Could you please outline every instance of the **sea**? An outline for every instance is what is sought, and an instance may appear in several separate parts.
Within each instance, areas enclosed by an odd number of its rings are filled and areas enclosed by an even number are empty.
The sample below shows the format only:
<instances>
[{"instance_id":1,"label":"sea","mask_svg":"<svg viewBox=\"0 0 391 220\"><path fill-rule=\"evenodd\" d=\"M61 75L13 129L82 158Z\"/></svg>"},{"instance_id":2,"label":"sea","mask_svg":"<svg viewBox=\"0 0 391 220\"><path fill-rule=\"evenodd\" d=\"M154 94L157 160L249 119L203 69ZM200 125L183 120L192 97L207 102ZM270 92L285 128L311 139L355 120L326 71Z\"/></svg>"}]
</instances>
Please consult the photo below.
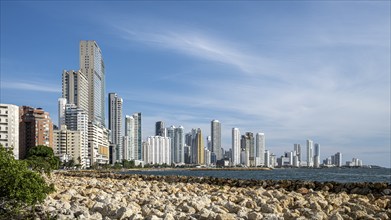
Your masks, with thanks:
<instances>
[{"instance_id":1,"label":"sea","mask_svg":"<svg viewBox=\"0 0 391 220\"><path fill-rule=\"evenodd\" d=\"M126 174L161 175L168 176L183 176L206 177L226 178L235 179L245 179L268 180L301 180L312 181L327 182L331 181L347 183L348 182L387 182L391 184L391 168L324 168L320 169L298 168L277 168L270 170L230 170L218 169L214 170L192 169L162 169L140 170L132 170L120 172Z\"/></svg>"}]
</instances>

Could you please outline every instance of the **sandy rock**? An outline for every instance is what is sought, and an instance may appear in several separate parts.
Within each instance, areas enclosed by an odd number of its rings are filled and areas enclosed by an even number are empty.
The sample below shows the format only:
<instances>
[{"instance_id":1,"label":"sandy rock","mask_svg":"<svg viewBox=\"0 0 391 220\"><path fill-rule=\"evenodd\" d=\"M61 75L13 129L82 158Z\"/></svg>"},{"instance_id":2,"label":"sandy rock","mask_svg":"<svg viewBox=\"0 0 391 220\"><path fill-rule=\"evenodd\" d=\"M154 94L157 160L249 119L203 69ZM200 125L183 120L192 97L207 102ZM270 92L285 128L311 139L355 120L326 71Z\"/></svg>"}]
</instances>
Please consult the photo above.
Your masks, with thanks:
<instances>
[{"instance_id":1,"label":"sandy rock","mask_svg":"<svg viewBox=\"0 0 391 220\"><path fill-rule=\"evenodd\" d=\"M262 214L257 212L250 212L248 215L248 220L259 220L263 218Z\"/></svg>"},{"instance_id":2,"label":"sandy rock","mask_svg":"<svg viewBox=\"0 0 391 220\"><path fill-rule=\"evenodd\" d=\"M90 215L90 219L95 219L99 220L103 218L101 214L98 212L96 212Z\"/></svg>"},{"instance_id":3,"label":"sandy rock","mask_svg":"<svg viewBox=\"0 0 391 220\"><path fill-rule=\"evenodd\" d=\"M235 216L229 213L219 213L218 215L217 213L216 220L235 220Z\"/></svg>"},{"instance_id":4,"label":"sandy rock","mask_svg":"<svg viewBox=\"0 0 391 220\"><path fill-rule=\"evenodd\" d=\"M330 220L343 220L343 217L338 213L333 214L330 218Z\"/></svg>"},{"instance_id":5,"label":"sandy rock","mask_svg":"<svg viewBox=\"0 0 391 220\"><path fill-rule=\"evenodd\" d=\"M228 202L224 204L224 207L227 209L229 213L237 213L241 208L241 206L235 204L235 203L228 201Z\"/></svg>"},{"instance_id":6,"label":"sandy rock","mask_svg":"<svg viewBox=\"0 0 391 220\"><path fill-rule=\"evenodd\" d=\"M213 218L217 215L216 214L208 209L204 208L199 212L199 218L200 220L215 219Z\"/></svg>"},{"instance_id":7,"label":"sandy rock","mask_svg":"<svg viewBox=\"0 0 391 220\"><path fill-rule=\"evenodd\" d=\"M271 204L263 204L262 203L261 208L262 213L274 213L275 209L275 206Z\"/></svg>"},{"instance_id":8,"label":"sandy rock","mask_svg":"<svg viewBox=\"0 0 391 220\"><path fill-rule=\"evenodd\" d=\"M296 191L299 193L303 195L310 193L308 192L310 191L306 188L300 188Z\"/></svg>"},{"instance_id":9,"label":"sandy rock","mask_svg":"<svg viewBox=\"0 0 391 220\"><path fill-rule=\"evenodd\" d=\"M114 218L116 219L120 219L129 218L133 214L132 210L127 207L122 207L118 209L115 214Z\"/></svg>"}]
</instances>

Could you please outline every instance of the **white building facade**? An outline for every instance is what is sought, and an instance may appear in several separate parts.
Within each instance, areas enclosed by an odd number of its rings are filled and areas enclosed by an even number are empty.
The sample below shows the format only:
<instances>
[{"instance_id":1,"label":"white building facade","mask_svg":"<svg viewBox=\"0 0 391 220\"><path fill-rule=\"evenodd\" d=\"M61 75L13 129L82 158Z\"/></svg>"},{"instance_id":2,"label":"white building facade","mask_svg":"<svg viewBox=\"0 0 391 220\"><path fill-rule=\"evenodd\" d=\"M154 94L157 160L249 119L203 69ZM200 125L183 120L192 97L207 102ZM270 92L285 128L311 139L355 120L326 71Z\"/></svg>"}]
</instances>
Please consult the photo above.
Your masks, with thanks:
<instances>
[{"instance_id":1,"label":"white building facade","mask_svg":"<svg viewBox=\"0 0 391 220\"><path fill-rule=\"evenodd\" d=\"M88 125L88 137L89 155L91 163L91 165L98 164L108 164L109 162L109 130L102 126L101 124L97 123L89 122Z\"/></svg>"},{"instance_id":2,"label":"white building facade","mask_svg":"<svg viewBox=\"0 0 391 220\"><path fill-rule=\"evenodd\" d=\"M110 142L114 145L116 149L115 150L116 155L114 156L116 162L120 162L124 159L123 152L124 154L123 148L122 125L122 110L123 100L115 93L109 93L109 97L108 100L109 104L108 108L109 114L108 123L108 127L111 132L111 138Z\"/></svg>"},{"instance_id":3,"label":"white building facade","mask_svg":"<svg viewBox=\"0 0 391 220\"><path fill-rule=\"evenodd\" d=\"M264 166L265 164L264 160L265 146L265 134L263 133L257 133L256 136L256 141L255 139L256 144L255 161L255 166Z\"/></svg>"},{"instance_id":4,"label":"white building facade","mask_svg":"<svg viewBox=\"0 0 391 220\"><path fill-rule=\"evenodd\" d=\"M147 140L143 145L144 149L143 150L144 159L145 164L170 164L171 162L171 147L170 143L171 141L169 137L155 136L149 136Z\"/></svg>"},{"instance_id":5,"label":"white building facade","mask_svg":"<svg viewBox=\"0 0 391 220\"><path fill-rule=\"evenodd\" d=\"M15 105L9 104L0 104L0 143L3 147L8 148L13 148L13 152L15 159L19 159L19 107Z\"/></svg>"},{"instance_id":6,"label":"white building facade","mask_svg":"<svg viewBox=\"0 0 391 220\"><path fill-rule=\"evenodd\" d=\"M235 166L240 164L241 151L240 138L240 130L237 128L232 128L232 166Z\"/></svg>"},{"instance_id":7,"label":"white building facade","mask_svg":"<svg viewBox=\"0 0 391 220\"><path fill-rule=\"evenodd\" d=\"M306 141L307 151L307 166L309 167L313 167L313 142L312 140L308 140Z\"/></svg>"}]
</instances>

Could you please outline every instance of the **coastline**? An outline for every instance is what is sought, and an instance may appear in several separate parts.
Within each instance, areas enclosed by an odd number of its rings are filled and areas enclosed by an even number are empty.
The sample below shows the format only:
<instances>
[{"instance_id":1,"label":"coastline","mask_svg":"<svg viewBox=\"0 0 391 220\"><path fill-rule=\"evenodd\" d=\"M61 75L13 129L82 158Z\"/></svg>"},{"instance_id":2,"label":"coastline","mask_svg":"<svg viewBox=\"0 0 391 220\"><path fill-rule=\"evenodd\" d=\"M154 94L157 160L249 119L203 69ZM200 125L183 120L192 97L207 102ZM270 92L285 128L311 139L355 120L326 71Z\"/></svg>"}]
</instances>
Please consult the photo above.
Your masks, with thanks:
<instances>
[{"instance_id":1,"label":"coastline","mask_svg":"<svg viewBox=\"0 0 391 220\"><path fill-rule=\"evenodd\" d=\"M55 185L57 191L51 194L40 207L41 213L60 219L162 219L170 220L181 219L312 219L390 219L391 213L391 188L389 183L370 183L360 184L356 183L342 184L330 182L326 183L321 183L306 181L265 181L224 179L204 177L162 176L144 175L123 175L110 172L96 172L70 171L52 173L47 180ZM365 189L368 191L356 191L359 189ZM335 193L337 188L342 190Z\"/></svg>"}]
</instances>

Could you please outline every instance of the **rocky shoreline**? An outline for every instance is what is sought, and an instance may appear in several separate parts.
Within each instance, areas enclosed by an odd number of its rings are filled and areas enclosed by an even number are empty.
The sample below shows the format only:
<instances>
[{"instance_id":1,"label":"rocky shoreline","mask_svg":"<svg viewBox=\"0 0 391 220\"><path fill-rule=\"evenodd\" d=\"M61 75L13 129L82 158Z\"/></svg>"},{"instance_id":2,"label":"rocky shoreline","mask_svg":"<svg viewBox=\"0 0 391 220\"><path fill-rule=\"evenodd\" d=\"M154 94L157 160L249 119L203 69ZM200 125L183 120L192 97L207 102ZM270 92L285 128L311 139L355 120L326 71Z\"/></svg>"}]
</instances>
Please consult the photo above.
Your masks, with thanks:
<instances>
[{"instance_id":1,"label":"rocky shoreline","mask_svg":"<svg viewBox=\"0 0 391 220\"><path fill-rule=\"evenodd\" d=\"M391 219L391 187L389 183L337 183L331 182L325 183L302 181L237 180L206 177L156 176L144 175L123 175L106 172L59 172L51 175L48 181L55 184L56 192L48 196L44 203L36 208L39 214L64 219L164 219L168 220L179 219L300 219Z\"/></svg>"}]
</instances>

